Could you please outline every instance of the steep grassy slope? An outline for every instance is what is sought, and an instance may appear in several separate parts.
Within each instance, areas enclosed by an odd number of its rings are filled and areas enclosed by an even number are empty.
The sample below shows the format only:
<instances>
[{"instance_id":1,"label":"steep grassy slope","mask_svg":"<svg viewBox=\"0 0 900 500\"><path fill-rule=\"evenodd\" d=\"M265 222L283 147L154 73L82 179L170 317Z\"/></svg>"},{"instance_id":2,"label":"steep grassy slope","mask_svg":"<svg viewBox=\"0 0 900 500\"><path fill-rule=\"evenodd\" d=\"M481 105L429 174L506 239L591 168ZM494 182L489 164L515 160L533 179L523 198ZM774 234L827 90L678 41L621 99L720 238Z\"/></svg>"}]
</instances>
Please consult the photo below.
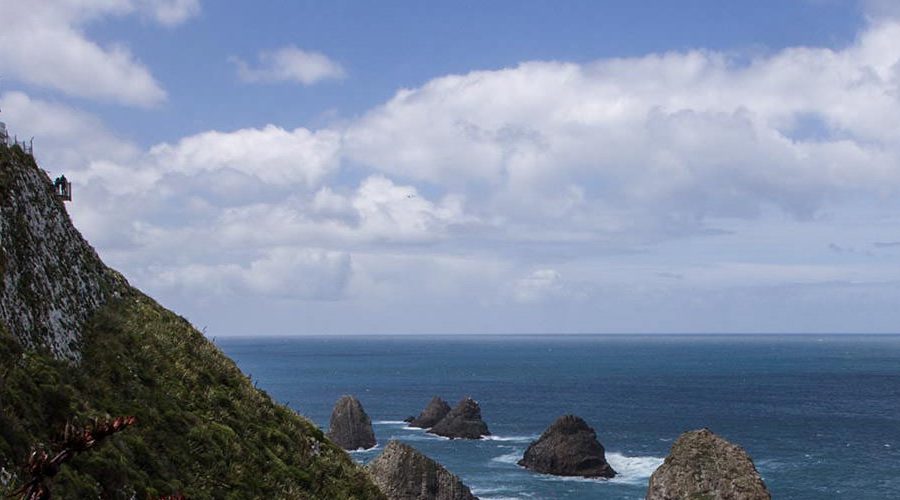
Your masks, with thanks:
<instances>
[{"instance_id":1,"label":"steep grassy slope","mask_svg":"<svg viewBox=\"0 0 900 500\"><path fill-rule=\"evenodd\" d=\"M7 294L7 313L16 318L60 317L63 305L76 312L66 319L75 330L62 337L36 324L27 329L22 322L0 325L0 494L22 481L17 469L35 443L51 443L67 422L82 423L93 417L135 415L139 424L110 438L94 451L81 455L63 469L53 483L53 494L60 498L145 498L183 492L188 498L383 498L364 472L315 427L286 407L276 404L240 373L237 366L186 321L134 289L108 268L95 266L70 288L34 281L48 278L47 265L65 274L69 262L91 262L92 256L54 255L58 248L93 253L86 244L68 245L58 239L72 237L67 228L47 227L48 222L29 219L51 215L50 225L70 224L61 204L41 193L52 186L30 157L0 145L0 265L4 285L13 291ZM92 302L76 307L81 292L92 294ZM34 311L14 311L9 304L18 301L16 307L33 307ZM55 235L49 242L37 231L49 231ZM55 296L43 296L33 290L50 290ZM26 286L15 280L28 273Z\"/></svg>"}]
</instances>

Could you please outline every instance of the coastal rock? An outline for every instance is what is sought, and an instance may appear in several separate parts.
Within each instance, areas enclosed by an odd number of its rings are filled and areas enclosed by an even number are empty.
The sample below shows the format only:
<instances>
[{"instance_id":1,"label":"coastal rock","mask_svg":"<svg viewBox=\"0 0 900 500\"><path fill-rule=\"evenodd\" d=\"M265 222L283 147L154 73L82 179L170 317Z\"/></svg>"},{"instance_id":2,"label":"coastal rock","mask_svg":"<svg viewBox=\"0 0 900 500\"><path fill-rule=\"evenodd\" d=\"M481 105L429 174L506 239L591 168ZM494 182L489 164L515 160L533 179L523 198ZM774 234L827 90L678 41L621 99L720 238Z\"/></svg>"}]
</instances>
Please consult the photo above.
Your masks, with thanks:
<instances>
[{"instance_id":1,"label":"coastal rock","mask_svg":"<svg viewBox=\"0 0 900 500\"><path fill-rule=\"evenodd\" d=\"M611 478L617 474L606 461L604 448L597 439L595 431L582 418L572 415L566 415L559 418L545 430L538 440L531 444L518 464L534 471L554 475Z\"/></svg>"},{"instance_id":2,"label":"coastal rock","mask_svg":"<svg viewBox=\"0 0 900 500\"><path fill-rule=\"evenodd\" d=\"M486 435L490 435L487 425L482 419L480 407L477 402L470 398L466 397L440 421L427 431L443 437L469 439L478 439Z\"/></svg>"},{"instance_id":3,"label":"coastal rock","mask_svg":"<svg viewBox=\"0 0 900 500\"><path fill-rule=\"evenodd\" d=\"M434 426L450 413L451 409L448 403L435 395L418 417L414 418L409 422L409 426L426 429Z\"/></svg>"},{"instance_id":4,"label":"coastal rock","mask_svg":"<svg viewBox=\"0 0 900 500\"><path fill-rule=\"evenodd\" d=\"M345 395L340 398L335 405L330 420L330 428L326 436L339 446L347 450L367 449L375 446L376 441L370 418L366 413L358 399L352 396Z\"/></svg>"},{"instance_id":5,"label":"coastal rock","mask_svg":"<svg viewBox=\"0 0 900 500\"><path fill-rule=\"evenodd\" d=\"M439 464L413 448L397 441L390 441L381 455L368 464L367 468L373 480L389 500L477 500L468 487L456 476Z\"/></svg>"},{"instance_id":6,"label":"coastal rock","mask_svg":"<svg viewBox=\"0 0 900 500\"><path fill-rule=\"evenodd\" d=\"M700 498L712 500L769 500L771 497L751 459L744 449L716 435L707 429L685 432L677 439L665 461L651 476L646 500L671 500L689 498Z\"/></svg>"},{"instance_id":7,"label":"coastal rock","mask_svg":"<svg viewBox=\"0 0 900 500\"><path fill-rule=\"evenodd\" d=\"M125 295L130 287L123 276L104 265L95 251L74 227L61 200L57 199L51 179L36 164L33 157L17 147L13 148L0 144L0 270L0 321L20 344L29 349L47 349L55 358L73 362L80 361L83 329L89 320L103 305Z\"/></svg>"}]
</instances>

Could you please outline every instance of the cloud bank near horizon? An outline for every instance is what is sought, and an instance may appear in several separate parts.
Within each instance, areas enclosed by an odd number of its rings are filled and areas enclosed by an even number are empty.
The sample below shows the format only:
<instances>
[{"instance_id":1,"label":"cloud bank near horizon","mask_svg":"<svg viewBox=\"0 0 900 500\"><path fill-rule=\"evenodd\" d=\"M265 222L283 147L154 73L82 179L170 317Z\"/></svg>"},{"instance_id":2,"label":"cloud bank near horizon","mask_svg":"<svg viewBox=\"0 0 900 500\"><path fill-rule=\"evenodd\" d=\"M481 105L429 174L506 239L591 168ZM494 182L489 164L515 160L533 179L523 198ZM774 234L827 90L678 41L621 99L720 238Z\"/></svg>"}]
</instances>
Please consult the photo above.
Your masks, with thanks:
<instances>
[{"instance_id":1,"label":"cloud bank near horizon","mask_svg":"<svg viewBox=\"0 0 900 500\"><path fill-rule=\"evenodd\" d=\"M746 60L715 51L672 52L589 62L531 61L508 68L437 77L416 88L401 89L391 99L356 117L318 128L267 126L229 131L210 130L143 149L117 137L90 114L16 91L2 94L0 105L12 123L45 141L48 164L64 157L79 198L70 208L78 225L109 259L139 285L177 301L244 305L269 298L274 317L321 308L345 331L351 327L340 318L348 311L371 313L388 332L406 326L426 331L545 331L741 330L758 323L760 330L870 328L851 311L845 324L832 322L836 314L898 298L897 247L869 243L866 252L841 252L842 261L803 258L810 248L837 255L830 246L895 240L900 179L900 23L887 18L871 22L852 45L841 48L794 47ZM100 48L85 38L83 45L120 71L109 80L138 82L127 92L92 90L94 95L132 105L154 104L166 95L135 59ZM301 71L280 74L263 59L250 80L320 80ZM163 16L181 22L197 12L193 2L173 2L186 14ZM685 316L684 310L699 315L725 310L713 323ZM399 306L418 310L404 317L385 312ZM76 85L58 90L76 95L91 94ZM85 142L79 132L87 128L97 140ZM139 2L121 7L123 13L142 8ZM87 22L70 14L61 24ZM460 307L472 317L453 318ZM768 318L753 317L761 310L773 312Z\"/></svg>"}]
</instances>

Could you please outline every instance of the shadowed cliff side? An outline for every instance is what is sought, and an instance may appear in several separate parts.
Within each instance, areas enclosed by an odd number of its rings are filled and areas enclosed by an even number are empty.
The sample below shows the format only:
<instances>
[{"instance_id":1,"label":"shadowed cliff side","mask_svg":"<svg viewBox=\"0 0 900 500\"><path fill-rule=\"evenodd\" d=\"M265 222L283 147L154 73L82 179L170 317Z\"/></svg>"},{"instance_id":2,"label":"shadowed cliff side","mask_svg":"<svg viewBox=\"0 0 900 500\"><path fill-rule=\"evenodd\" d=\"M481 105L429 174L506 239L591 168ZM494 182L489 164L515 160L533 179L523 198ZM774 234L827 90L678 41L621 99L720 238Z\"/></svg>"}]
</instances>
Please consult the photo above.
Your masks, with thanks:
<instances>
[{"instance_id":1,"label":"shadowed cliff side","mask_svg":"<svg viewBox=\"0 0 900 500\"><path fill-rule=\"evenodd\" d=\"M107 268L72 225L61 202L54 197L49 179L22 150L0 146L0 276L3 288L0 292L0 494L12 490L23 480L16 472L34 444L52 442L68 421L76 423L110 415L135 415L138 424L64 467L53 483L54 498L142 498L179 493L193 498L384 498L362 469L309 422L253 386L232 361L186 321L132 287L117 273Z\"/></svg>"}]
</instances>

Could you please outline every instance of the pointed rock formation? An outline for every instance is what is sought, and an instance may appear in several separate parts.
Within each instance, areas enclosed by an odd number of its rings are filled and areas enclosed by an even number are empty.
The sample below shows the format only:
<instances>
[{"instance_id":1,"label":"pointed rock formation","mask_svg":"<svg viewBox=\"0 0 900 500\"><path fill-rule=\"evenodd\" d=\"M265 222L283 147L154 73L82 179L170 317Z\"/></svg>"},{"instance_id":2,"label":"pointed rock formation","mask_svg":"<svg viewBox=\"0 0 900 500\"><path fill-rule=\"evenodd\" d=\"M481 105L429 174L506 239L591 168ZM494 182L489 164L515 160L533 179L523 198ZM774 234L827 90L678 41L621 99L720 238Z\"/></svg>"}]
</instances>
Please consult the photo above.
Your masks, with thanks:
<instances>
[{"instance_id":1,"label":"pointed rock formation","mask_svg":"<svg viewBox=\"0 0 900 500\"><path fill-rule=\"evenodd\" d=\"M448 403L435 395L419 416L409 421L409 426L412 427L427 429L432 427L444 418L451 410L451 408Z\"/></svg>"},{"instance_id":2,"label":"pointed rock formation","mask_svg":"<svg viewBox=\"0 0 900 500\"><path fill-rule=\"evenodd\" d=\"M480 408L477 402L470 398L466 397L442 419L428 430L428 432L445 437L453 438L472 439L478 439L486 435L490 435L487 425L482 419Z\"/></svg>"},{"instance_id":3,"label":"pointed rock formation","mask_svg":"<svg viewBox=\"0 0 900 500\"><path fill-rule=\"evenodd\" d=\"M531 444L518 464L534 471L553 475L610 478L617 474L606 461L604 448L597 439L595 431L582 418L572 415L566 415L559 418L545 430L538 440Z\"/></svg>"},{"instance_id":4,"label":"pointed rock formation","mask_svg":"<svg viewBox=\"0 0 900 500\"><path fill-rule=\"evenodd\" d=\"M665 461L651 476L646 500L671 500L691 498L699 498L711 500L770 500L771 496L749 456L744 449L716 435L707 429L685 432L677 439Z\"/></svg>"},{"instance_id":5,"label":"pointed rock formation","mask_svg":"<svg viewBox=\"0 0 900 500\"><path fill-rule=\"evenodd\" d=\"M389 500L477 500L468 487L456 476L439 464L413 448L397 441L390 441L381 455L366 466L373 480Z\"/></svg>"},{"instance_id":6,"label":"pointed rock formation","mask_svg":"<svg viewBox=\"0 0 900 500\"><path fill-rule=\"evenodd\" d=\"M358 400L352 396L345 395L338 400L334 407L330 421L330 428L326 436L339 446L347 450L367 449L375 446L376 441L370 418L366 413Z\"/></svg>"}]
</instances>

